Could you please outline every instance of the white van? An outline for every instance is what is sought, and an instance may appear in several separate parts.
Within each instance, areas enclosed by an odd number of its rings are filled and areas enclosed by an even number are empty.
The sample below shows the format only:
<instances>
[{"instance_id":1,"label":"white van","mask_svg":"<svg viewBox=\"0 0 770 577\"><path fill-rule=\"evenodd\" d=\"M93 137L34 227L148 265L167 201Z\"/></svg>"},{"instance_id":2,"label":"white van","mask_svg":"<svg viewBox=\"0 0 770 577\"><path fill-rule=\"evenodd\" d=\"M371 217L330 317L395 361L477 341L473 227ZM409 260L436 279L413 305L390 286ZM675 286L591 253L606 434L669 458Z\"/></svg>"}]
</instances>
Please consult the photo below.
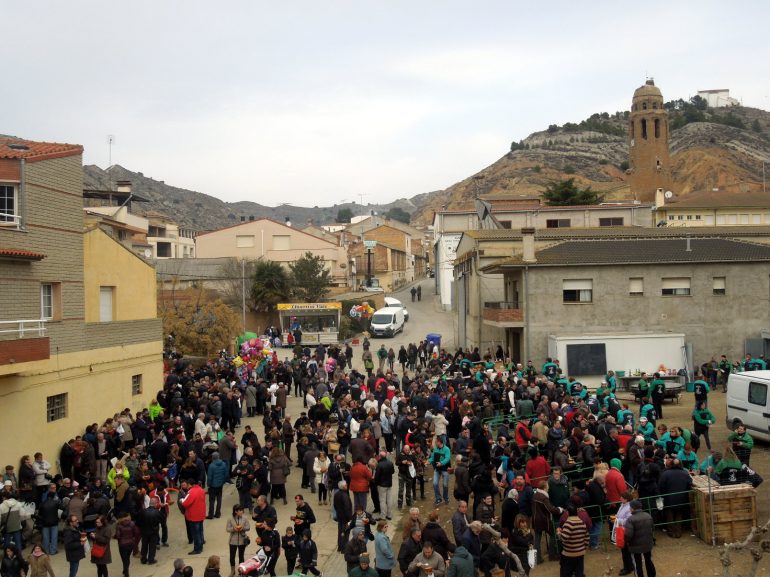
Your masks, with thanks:
<instances>
[{"instance_id":1,"label":"white van","mask_svg":"<svg viewBox=\"0 0 770 577\"><path fill-rule=\"evenodd\" d=\"M727 427L731 429L738 420L745 426L748 433L754 438L770 441L770 370L762 370L739 373L730 373L727 390Z\"/></svg>"},{"instance_id":2,"label":"white van","mask_svg":"<svg viewBox=\"0 0 770 577\"><path fill-rule=\"evenodd\" d=\"M390 337L394 336L399 332L403 331L404 325L404 313L403 308L395 307L386 307L378 310L373 314L370 325L370 332L372 337L379 336L386 336Z\"/></svg>"},{"instance_id":3,"label":"white van","mask_svg":"<svg viewBox=\"0 0 770 577\"><path fill-rule=\"evenodd\" d=\"M407 309L402 303L402 302L395 298L391 297L384 297L385 307L395 307L402 308L404 313L404 318L405 322L409 322L409 314Z\"/></svg>"}]
</instances>

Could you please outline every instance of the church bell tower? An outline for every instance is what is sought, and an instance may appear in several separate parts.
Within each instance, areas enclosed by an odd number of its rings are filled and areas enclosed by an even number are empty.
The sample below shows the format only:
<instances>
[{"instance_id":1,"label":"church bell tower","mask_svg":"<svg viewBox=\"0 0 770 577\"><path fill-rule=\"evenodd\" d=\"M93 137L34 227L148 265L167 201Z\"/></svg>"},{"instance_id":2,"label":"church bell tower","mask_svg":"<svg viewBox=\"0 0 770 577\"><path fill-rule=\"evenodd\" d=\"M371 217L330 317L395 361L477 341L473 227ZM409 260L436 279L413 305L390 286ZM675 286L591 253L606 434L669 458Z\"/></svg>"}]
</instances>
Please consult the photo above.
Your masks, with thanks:
<instances>
[{"instance_id":1,"label":"church bell tower","mask_svg":"<svg viewBox=\"0 0 770 577\"><path fill-rule=\"evenodd\" d=\"M671 189L671 171L669 153L669 132L668 113L665 109L662 93L650 77L644 85L636 89L633 96L628 128L630 173L628 180L634 198L645 202L654 201L657 189L666 191Z\"/></svg>"}]
</instances>

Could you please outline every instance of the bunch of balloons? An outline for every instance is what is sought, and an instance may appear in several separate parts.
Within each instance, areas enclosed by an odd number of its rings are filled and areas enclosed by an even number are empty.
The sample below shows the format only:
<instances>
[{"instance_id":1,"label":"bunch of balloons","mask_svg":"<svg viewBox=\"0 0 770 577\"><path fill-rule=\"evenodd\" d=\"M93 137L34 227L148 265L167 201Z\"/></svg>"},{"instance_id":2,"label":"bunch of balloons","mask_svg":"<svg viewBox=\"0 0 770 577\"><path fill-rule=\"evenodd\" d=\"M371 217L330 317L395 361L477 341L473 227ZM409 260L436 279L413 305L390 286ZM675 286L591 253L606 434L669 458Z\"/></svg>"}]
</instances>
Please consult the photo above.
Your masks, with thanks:
<instances>
[{"instance_id":1,"label":"bunch of balloons","mask_svg":"<svg viewBox=\"0 0 770 577\"><path fill-rule=\"evenodd\" d=\"M351 317L355 319L360 318L366 319L370 317L375 311L369 304L368 302L364 302L364 303L357 305L352 306L349 313Z\"/></svg>"},{"instance_id":2,"label":"bunch of balloons","mask_svg":"<svg viewBox=\"0 0 770 577\"><path fill-rule=\"evenodd\" d=\"M248 380L249 374L252 370L256 370L258 375L263 373L268 363L274 366L278 363L277 353L273 350L269 339L252 338L242 343L240 349L240 355L235 357L233 360L234 365L243 372L241 376Z\"/></svg>"}]
</instances>

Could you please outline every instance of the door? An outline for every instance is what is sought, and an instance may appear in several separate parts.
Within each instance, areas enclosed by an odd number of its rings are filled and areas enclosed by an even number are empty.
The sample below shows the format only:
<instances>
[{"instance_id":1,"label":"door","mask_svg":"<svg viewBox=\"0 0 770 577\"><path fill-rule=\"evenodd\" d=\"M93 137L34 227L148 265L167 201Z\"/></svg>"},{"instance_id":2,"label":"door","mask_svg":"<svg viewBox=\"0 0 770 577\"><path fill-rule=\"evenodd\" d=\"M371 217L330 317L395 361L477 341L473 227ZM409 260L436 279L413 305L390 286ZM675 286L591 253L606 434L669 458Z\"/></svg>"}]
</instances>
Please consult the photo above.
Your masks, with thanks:
<instances>
[{"instance_id":1,"label":"door","mask_svg":"<svg viewBox=\"0 0 770 577\"><path fill-rule=\"evenodd\" d=\"M766 437L770 432L770 408L768 408L769 395L768 394L768 382L751 379L748 384L747 405L748 411L745 415L741 417L748 430L748 434L755 435L760 432Z\"/></svg>"}]
</instances>

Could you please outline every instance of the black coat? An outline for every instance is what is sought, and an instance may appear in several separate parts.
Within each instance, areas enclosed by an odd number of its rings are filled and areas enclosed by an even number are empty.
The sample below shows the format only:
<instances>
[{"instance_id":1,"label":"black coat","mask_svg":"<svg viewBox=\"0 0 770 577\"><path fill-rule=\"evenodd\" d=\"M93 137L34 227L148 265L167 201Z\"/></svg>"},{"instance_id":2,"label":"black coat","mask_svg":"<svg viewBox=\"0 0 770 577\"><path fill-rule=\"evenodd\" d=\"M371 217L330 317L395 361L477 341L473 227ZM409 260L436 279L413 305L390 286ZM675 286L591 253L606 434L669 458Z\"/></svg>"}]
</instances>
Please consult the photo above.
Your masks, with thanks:
<instances>
[{"instance_id":1,"label":"black coat","mask_svg":"<svg viewBox=\"0 0 770 577\"><path fill-rule=\"evenodd\" d=\"M80 540L80 530L67 525L62 532L62 538L65 548L66 560L69 562L79 561L85 558L85 552L84 547Z\"/></svg>"},{"instance_id":2,"label":"black coat","mask_svg":"<svg viewBox=\"0 0 770 577\"><path fill-rule=\"evenodd\" d=\"M398 560L399 566L403 574L406 575L408 571L408 566L422 550L422 545L411 537L403 541L398 553Z\"/></svg>"},{"instance_id":3,"label":"black coat","mask_svg":"<svg viewBox=\"0 0 770 577\"><path fill-rule=\"evenodd\" d=\"M349 523L352 518L353 512L353 507L348 491L336 491L333 500L333 507L336 513L338 523Z\"/></svg>"},{"instance_id":4,"label":"black coat","mask_svg":"<svg viewBox=\"0 0 770 577\"><path fill-rule=\"evenodd\" d=\"M625 542L631 554L639 554L649 552L652 550L654 543L653 529L654 523L650 514L642 510L636 510L626 521L625 526Z\"/></svg>"},{"instance_id":5,"label":"black coat","mask_svg":"<svg viewBox=\"0 0 770 577\"><path fill-rule=\"evenodd\" d=\"M689 505L689 491L692 485L692 478L689 473L681 467L672 467L662 471L658 485L658 489L664 500L665 507Z\"/></svg>"},{"instance_id":6,"label":"black coat","mask_svg":"<svg viewBox=\"0 0 770 577\"><path fill-rule=\"evenodd\" d=\"M153 507L145 508L138 517L138 521L137 523L143 536L157 534L159 528L163 520L162 513L157 509Z\"/></svg>"},{"instance_id":7,"label":"black coat","mask_svg":"<svg viewBox=\"0 0 770 577\"><path fill-rule=\"evenodd\" d=\"M440 554L442 558L446 559L448 557L447 552L454 552L455 546L449 539L444 530L437 522L427 522L422 530L422 541L432 543L436 552Z\"/></svg>"}]
</instances>

